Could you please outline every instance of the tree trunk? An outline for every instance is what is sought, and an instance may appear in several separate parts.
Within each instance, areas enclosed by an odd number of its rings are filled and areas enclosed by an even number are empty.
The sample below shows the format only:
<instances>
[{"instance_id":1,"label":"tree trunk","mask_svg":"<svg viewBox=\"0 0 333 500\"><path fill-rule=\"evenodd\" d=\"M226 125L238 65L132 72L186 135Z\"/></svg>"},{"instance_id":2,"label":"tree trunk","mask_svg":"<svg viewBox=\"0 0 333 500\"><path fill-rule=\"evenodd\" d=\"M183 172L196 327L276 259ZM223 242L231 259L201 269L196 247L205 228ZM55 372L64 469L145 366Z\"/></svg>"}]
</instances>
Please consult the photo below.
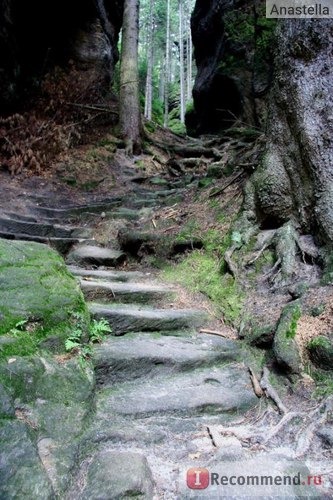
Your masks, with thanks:
<instances>
[{"instance_id":1,"label":"tree trunk","mask_svg":"<svg viewBox=\"0 0 333 500\"><path fill-rule=\"evenodd\" d=\"M169 94L170 72L170 15L171 17L170 8L170 0L167 0L167 19L166 42L165 72L164 89L164 127L168 127L169 104Z\"/></svg>"},{"instance_id":2,"label":"tree trunk","mask_svg":"<svg viewBox=\"0 0 333 500\"><path fill-rule=\"evenodd\" d=\"M190 102L192 98L192 71L193 73L192 66L192 43L191 30L189 25L188 29L187 44L187 102Z\"/></svg>"},{"instance_id":3,"label":"tree trunk","mask_svg":"<svg viewBox=\"0 0 333 500\"><path fill-rule=\"evenodd\" d=\"M126 143L126 150L128 154L139 154L141 151L141 121L139 99L138 57L138 31L139 9L139 0L125 0L124 9L121 57L120 80L120 127L122 136Z\"/></svg>"},{"instance_id":4,"label":"tree trunk","mask_svg":"<svg viewBox=\"0 0 333 500\"><path fill-rule=\"evenodd\" d=\"M154 11L153 13L154 5L154 1L150 0L149 9L148 35L147 48L147 71L146 80L145 103L145 109L144 114L146 119L151 120L152 118L152 111L153 89L153 75L154 53Z\"/></svg>"},{"instance_id":5,"label":"tree trunk","mask_svg":"<svg viewBox=\"0 0 333 500\"><path fill-rule=\"evenodd\" d=\"M333 28L331 20L317 19L297 20L285 20L278 29L276 45L277 49L275 82L271 96L269 116L268 121L266 150L261 163L247 185L242 216L238 222L238 231L249 236L252 228L267 229L276 229L278 237L292 236L294 246L297 242L304 259L304 253L299 243L300 238L313 238L316 244L323 247L321 251L326 256L333 242L333 123L332 115L333 103L331 68L333 45ZM282 275L297 274L295 258L287 259L289 265L283 266L283 256L289 252L293 243L283 244L276 239L277 256L281 261Z\"/></svg>"},{"instance_id":6,"label":"tree trunk","mask_svg":"<svg viewBox=\"0 0 333 500\"><path fill-rule=\"evenodd\" d=\"M179 54L180 76L180 119L181 123L185 123L185 86L184 49L184 21L183 19L184 17L183 0L179 0Z\"/></svg>"}]
</instances>

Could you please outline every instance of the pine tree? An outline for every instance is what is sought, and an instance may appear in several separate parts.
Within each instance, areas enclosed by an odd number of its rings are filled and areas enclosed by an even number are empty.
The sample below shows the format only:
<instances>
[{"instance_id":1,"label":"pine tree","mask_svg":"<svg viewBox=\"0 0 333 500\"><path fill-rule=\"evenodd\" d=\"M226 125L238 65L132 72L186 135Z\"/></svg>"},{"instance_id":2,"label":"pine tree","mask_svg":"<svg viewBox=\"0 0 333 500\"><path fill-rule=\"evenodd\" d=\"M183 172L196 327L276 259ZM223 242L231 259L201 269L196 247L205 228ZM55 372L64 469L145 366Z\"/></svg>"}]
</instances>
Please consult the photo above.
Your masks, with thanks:
<instances>
[{"instance_id":1,"label":"pine tree","mask_svg":"<svg viewBox=\"0 0 333 500\"><path fill-rule=\"evenodd\" d=\"M120 78L120 104L119 108L120 116L120 127L122 136L126 143L126 150L129 155L141 152L141 122L139 98L138 56L139 8L139 0L125 0L124 10L121 55Z\"/></svg>"}]
</instances>

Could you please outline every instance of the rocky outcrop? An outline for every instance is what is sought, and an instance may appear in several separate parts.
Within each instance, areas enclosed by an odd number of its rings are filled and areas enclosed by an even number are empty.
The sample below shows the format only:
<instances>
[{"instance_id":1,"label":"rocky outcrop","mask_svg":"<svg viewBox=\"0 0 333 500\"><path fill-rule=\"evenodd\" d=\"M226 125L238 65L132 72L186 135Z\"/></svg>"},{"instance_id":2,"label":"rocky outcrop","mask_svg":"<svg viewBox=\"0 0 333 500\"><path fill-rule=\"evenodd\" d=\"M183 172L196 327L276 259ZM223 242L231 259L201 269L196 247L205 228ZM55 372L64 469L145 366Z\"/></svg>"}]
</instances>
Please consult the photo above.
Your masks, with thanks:
<instances>
[{"instance_id":1,"label":"rocky outcrop","mask_svg":"<svg viewBox=\"0 0 333 500\"><path fill-rule=\"evenodd\" d=\"M273 28L273 23L264 19L263 3L259 2L254 9L253 2L241 0L197 0L191 21L193 42L195 49L194 53L198 71L193 91L194 109L187 114L186 122L189 133L193 135L208 132L215 133L231 126L239 119L250 125L260 125L263 117L263 99L269 87L272 74L272 62L268 40Z\"/></svg>"},{"instance_id":2,"label":"rocky outcrop","mask_svg":"<svg viewBox=\"0 0 333 500\"><path fill-rule=\"evenodd\" d=\"M79 312L86 316L86 308L83 297L75 280L68 272L61 258L56 252L45 245L33 242L17 241L13 242L0 239L0 281L1 285L0 304L0 335L9 331L13 336L12 341L19 342L23 340L14 334L18 327L23 321L24 329L28 328L27 336L37 337L37 330L53 327L68 320L71 314ZM29 332L29 324L32 330Z\"/></svg>"},{"instance_id":3,"label":"rocky outcrop","mask_svg":"<svg viewBox=\"0 0 333 500\"><path fill-rule=\"evenodd\" d=\"M62 0L45 3L40 0L22 3L17 0L0 0L0 102L1 108L10 110L30 93L32 88L38 86L44 73L55 65L63 66L71 59L85 66L97 65L98 72L104 76L112 73L114 65L118 58L117 41L122 21L122 14L123 4L122 0L76 0L69 3Z\"/></svg>"}]
</instances>

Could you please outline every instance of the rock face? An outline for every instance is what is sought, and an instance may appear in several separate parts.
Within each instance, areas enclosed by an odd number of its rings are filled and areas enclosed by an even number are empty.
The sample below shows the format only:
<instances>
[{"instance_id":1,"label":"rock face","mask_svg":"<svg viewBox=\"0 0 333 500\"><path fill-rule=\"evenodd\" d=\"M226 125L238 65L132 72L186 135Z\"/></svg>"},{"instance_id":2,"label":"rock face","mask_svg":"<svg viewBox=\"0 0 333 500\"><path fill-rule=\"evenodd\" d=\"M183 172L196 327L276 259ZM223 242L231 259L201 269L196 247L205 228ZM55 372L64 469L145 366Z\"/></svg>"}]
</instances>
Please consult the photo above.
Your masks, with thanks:
<instances>
[{"instance_id":1,"label":"rock face","mask_svg":"<svg viewBox=\"0 0 333 500\"><path fill-rule=\"evenodd\" d=\"M186 122L189 133L193 135L208 132L215 133L232 125L239 118L249 124L259 125L261 121L262 109L263 105L262 100L270 84L272 72L272 59L269 45L264 37L272 31L273 23L265 21L262 17L258 25L258 16L263 13L263 4L259 4L254 8L252 2L237 0L197 0L191 22L195 57L198 70L193 92L194 104L194 110L188 113Z\"/></svg>"},{"instance_id":2,"label":"rock face","mask_svg":"<svg viewBox=\"0 0 333 500\"><path fill-rule=\"evenodd\" d=\"M17 241L13 242L0 239L0 281L1 285L0 304L0 333L4 333L11 329L21 320L39 321L44 326L55 325L66 320L72 312L78 311L85 312L85 306L82 294L75 279L68 273L61 257L47 246L32 242Z\"/></svg>"},{"instance_id":3,"label":"rock face","mask_svg":"<svg viewBox=\"0 0 333 500\"><path fill-rule=\"evenodd\" d=\"M118 36L122 21L123 2L119 0L99 0L95 2L91 0L75 0L69 3L64 0L48 2L47 6L40 0L23 3L17 0L0 0L0 97L0 104L2 109L6 108L11 109L14 104L25 96L26 91L36 84L36 79L41 77L43 73L57 64L63 65L71 58L80 63L98 65L100 73L112 70L118 57L117 46Z\"/></svg>"}]
</instances>

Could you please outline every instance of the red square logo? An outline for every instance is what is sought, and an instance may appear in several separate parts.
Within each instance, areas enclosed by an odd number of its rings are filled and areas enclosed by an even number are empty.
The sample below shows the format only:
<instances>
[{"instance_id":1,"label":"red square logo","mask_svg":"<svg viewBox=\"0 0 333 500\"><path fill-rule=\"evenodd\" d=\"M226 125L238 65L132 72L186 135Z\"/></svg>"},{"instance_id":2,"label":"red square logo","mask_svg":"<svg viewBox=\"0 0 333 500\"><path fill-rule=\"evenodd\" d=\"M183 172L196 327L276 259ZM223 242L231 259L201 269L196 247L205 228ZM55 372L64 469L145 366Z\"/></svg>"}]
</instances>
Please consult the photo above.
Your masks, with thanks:
<instances>
[{"instance_id":1,"label":"red square logo","mask_svg":"<svg viewBox=\"0 0 333 500\"><path fill-rule=\"evenodd\" d=\"M197 490L206 489L209 485L209 471L205 468L192 468L187 471L187 486L191 489L199 489Z\"/></svg>"}]
</instances>

